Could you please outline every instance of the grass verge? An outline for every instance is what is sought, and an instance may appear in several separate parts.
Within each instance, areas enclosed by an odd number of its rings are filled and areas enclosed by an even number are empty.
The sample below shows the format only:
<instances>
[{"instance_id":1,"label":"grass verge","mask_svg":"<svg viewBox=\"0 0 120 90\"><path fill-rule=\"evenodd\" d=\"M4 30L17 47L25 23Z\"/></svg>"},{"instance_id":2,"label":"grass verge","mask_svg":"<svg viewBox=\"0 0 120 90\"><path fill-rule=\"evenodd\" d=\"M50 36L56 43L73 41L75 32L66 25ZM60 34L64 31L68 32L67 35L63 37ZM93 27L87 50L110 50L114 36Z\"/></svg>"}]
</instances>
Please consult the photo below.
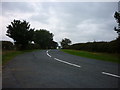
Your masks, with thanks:
<instances>
[{"instance_id":1,"label":"grass verge","mask_svg":"<svg viewBox=\"0 0 120 90\"><path fill-rule=\"evenodd\" d=\"M28 50L20 51L16 51L10 50L12 51L2 51L2 56L1 54L2 58L2 65L4 65L16 56L22 54L27 53L25 52L30 52L35 51L37 50Z\"/></svg>"},{"instance_id":2,"label":"grass verge","mask_svg":"<svg viewBox=\"0 0 120 90\"><path fill-rule=\"evenodd\" d=\"M117 54L101 53L93 52L84 51L76 50L62 49L61 50L61 51L74 55L85 57L94 59L108 61L113 62L120 63L119 55Z\"/></svg>"}]
</instances>

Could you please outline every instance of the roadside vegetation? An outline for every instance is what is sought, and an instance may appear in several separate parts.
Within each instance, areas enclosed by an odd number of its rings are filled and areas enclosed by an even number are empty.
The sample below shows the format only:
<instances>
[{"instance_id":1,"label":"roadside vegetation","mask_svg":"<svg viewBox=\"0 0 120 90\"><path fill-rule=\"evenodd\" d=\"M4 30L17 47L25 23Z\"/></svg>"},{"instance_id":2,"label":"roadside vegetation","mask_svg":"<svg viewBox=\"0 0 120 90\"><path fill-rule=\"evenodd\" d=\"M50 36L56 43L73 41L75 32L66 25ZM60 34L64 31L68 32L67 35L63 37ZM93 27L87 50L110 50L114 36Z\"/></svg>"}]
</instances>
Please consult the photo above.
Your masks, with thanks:
<instances>
[{"instance_id":1,"label":"roadside vegetation","mask_svg":"<svg viewBox=\"0 0 120 90\"><path fill-rule=\"evenodd\" d=\"M58 43L53 40L53 36L54 36L52 32L51 34L48 30L44 29L41 29L35 30L35 27L34 29L30 28L30 26L29 22L28 22L24 20L23 21L19 20L14 20L6 27L7 29L6 36L10 37L15 42L5 41L0 41L0 47L2 48L0 53L0 57L2 57L2 65L6 64L8 62L14 58L16 56L24 53L33 51L37 50L48 49L55 49L58 45Z\"/></svg>"},{"instance_id":2,"label":"roadside vegetation","mask_svg":"<svg viewBox=\"0 0 120 90\"><path fill-rule=\"evenodd\" d=\"M13 20L7 27L7 29L6 36L10 37L15 42L5 41L0 41L0 47L2 47L2 64L4 64L10 60L17 55L27 52L32 51L35 49L40 49L38 50L45 49L55 49L58 47L58 43L53 40L54 33L51 33L45 29L37 29L36 31L34 27L34 29L30 28L30 23L24 20L23 21L19 20ZM102 41L98 42L94 41L95 42L91 42L81 43L71 44L72 42L70 39L66 38L62 39L61 43L60 41L61 46L60 49L62 46L62 51L69 53L74 55L81 56L89 58L97 59L107 61L117 62L120 63L119 57L120 53L120 14L119 12L115 12L114 18L115 18L118 24L118 27L115 27L114 30L118 33L118 37L116 39L109 42Z\"/></svg>"},{"instance_id":3,"label":"roadside vegetation","mask_svg":"<svg viewBox=\"0 0 120 90\"><path fill-rule=\"evenodd\" d=\"M93 59L101 60L114 62L119 63L120 63L119 56L119 54L115 54L105 53L91 52L78 50L62 49L61 50L61 51L74 55L85 57Z\"/></svg>"},{"instance_id":4,"label":"roadside vegetation","mask_svg":"<svg viewBox=\"0 0 120 90\"><path fill-rule=\"evenodd\" d=\"M58 43L53 40L53 36L54 36L52 32L51 34L48 30L44 29L36 29L36 31L34 27L34 29L30 28L30 26L29 22L28 22L24 20L23 21L19 20L13 20L10 25L7 26L7 30L6 35L7 36L13 39L14 41L14 45L17 50L21 50L32 49L48 49L48 48L52 49L57 47L58 45Z\"/></svg>"},{"instance_id":5,"label":"roadside vegetation","mask_svg":"<svg viewBox=\"0 0 120 90\"><path fill-rule=\"evenodd\" d=\"M22 54L29 52L35 51L37 50L25 50L21 51L11 50L5 50L7 51L2 51L2 65L4 65L11 60L16 56Z\"/></svg>"}]
</instances>

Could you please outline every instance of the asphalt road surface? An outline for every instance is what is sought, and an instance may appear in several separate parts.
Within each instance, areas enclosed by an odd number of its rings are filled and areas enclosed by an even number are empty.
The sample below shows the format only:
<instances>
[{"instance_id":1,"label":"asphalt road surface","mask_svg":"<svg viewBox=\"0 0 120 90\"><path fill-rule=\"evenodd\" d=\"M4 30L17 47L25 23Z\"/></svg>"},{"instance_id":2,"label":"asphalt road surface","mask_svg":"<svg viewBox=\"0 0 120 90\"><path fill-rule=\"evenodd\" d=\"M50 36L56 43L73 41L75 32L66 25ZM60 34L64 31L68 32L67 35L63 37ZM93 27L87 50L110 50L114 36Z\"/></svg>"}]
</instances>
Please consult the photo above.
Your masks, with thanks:
<instances>
[{"instance_id":1,"label":"asphalt road surface","mask_svg":"<svg viewBox=\"0 0 120 90\"><path fill-rule=\"evenodd\" d=\"M86 58L81 57L68 54L63 52L59 50L40 50L42 51L38 51L24 54L16 57L11 61L3 68L2 77L3 82L2 83L2 88L119 88L120 77L120 73L118 71L118 66L120 66L116 63L107 62L103 61Z\"/></svg>"}]
</instances>

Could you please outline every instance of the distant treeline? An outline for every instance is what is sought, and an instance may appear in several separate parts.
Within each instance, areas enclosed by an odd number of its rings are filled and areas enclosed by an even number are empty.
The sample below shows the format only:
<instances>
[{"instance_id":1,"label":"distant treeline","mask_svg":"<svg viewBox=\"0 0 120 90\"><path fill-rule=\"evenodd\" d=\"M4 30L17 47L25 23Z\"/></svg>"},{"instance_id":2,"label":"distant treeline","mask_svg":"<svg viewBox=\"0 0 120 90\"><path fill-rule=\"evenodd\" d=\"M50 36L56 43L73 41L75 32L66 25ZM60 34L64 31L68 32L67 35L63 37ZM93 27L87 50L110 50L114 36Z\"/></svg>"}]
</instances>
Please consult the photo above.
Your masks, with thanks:
<instances>
[{"instance_id":1,"label":"distant treeline","mask_svg":"<svg viewBox=\"0 0 120 90\"><path fill-rule=\"evenodd\" d=\"M1 50L18 50L18 46L16 46L16 45L9 41L0 41L1 45L0 43L0 47L3 49ZM50 49L56 49L57 45L57 43L53 41L49 46L50 47L45 48L47 47L42 47L38 44L33 44L31 43L27 45L26 49L45 49L49 48Z\"/></svg>"},{"instance_id":2,"label":"distant treeline","mask_svg":"<svg viewBox=\"0 0 120 90\"><path fill-rule=\"evenodd\" d=\"M110 42L105 42L103 41L99 42L93 41L95 42L80 43L75 44L71 45L69 45L66 49L82 50L90 51L95 52L101 52L114 53L120 53L120 38L117 38L117 39Z\"/></svg>"}]
</instances>

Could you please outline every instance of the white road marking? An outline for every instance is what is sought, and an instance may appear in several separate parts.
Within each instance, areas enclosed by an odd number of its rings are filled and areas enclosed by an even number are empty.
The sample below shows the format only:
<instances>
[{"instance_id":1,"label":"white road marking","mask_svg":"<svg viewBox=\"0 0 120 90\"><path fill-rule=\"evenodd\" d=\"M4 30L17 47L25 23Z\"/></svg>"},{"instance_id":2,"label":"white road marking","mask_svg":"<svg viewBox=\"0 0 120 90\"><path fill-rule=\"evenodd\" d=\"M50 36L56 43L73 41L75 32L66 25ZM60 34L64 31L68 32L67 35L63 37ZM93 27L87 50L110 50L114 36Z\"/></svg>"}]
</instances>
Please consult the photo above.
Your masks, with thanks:
<instances>
[{"instance_id":1,"label":"white road marking","mask_svg":"<svg viewBox=\"0 0 120 90\"><path fill-rule=\"evenodd\" d=\"M51 55L49 55L48 50L46 52L49 57L51 57Z\"/></svg>"},{"instance_id":2,"label":"white road marking","mask_svg":"<svg viewBox=\"0 0 120 90\"><path fill-rule=\"evenodd\" d=\"M74 64L68 62L55 58L54 59L60 62L64 63L77 67L81 67L81 66ZM50 55L49 55L48 51L49 51L51 50L47 50L46 53L49 57L53 57Z\"/></svg>"},{"instance_id":3,"label":"white road marking","mask_svg":"<svg viewBox=\"0 0 120 90\"><path fill-rule=\"evenodd\" d=\"M120 76L114 74L103 72L101 73L104 74L115 77L120 78Z\"/></svg>"},{"instance_id":4,"label":"white road marking","mask_svg":"<svg viewBox=\"0 0 120 90\"><path fill-rule=\"evenodd\" d=\"M74 64L68 62L55 58L54 59L60 62L64 63L77 67L81 67L81 66Z\"/></svg>"},{"instance_id":5,"label":"white road marking","mask_svg":"<svg viewBox=\"0 0 120 90\"><path fill-rule=\"evenodd\" d=\"M54 59L56 60L63 63L74 66L80 68L81 66L68 62L55 58ZM102 74L103 74L115 77L120 78L120 76L113 74L105 72L102 72ZM51 55L50 56L48 52L51 50L47 50L46 53L49 57L53 57Z\"/></svg>"}]
</instances>

